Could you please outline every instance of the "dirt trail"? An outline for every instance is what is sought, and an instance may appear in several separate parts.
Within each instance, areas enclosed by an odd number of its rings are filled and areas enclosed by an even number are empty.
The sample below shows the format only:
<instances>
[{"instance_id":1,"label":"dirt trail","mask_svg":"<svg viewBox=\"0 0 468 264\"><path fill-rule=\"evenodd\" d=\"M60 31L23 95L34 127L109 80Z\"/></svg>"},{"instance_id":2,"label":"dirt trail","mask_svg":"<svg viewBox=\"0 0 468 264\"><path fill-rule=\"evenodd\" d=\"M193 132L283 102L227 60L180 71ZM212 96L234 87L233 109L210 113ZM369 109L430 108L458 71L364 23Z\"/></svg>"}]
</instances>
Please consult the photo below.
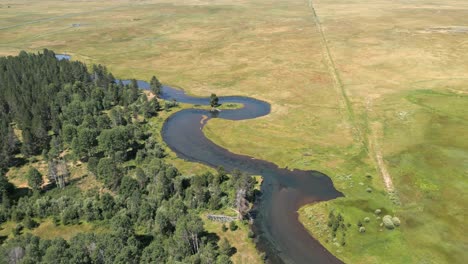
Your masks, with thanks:
<instances>
[{"instance_id":1,"label":"dirt trail","mask_svg":"<svg viewBox=\"0 0 468 264\"><path fill-rule=\"evenodd\" d=\"M335 65L335 63L330 51L326 37L319 19L311 0L309 0L309 8L310 8L317 28L319 32L322 45L324 58L326 62L328 69L329 73L333 80L333 85L337 92L339 96L339 100L341 108L346 109L346 113L344 114L344 118L348 119L351 124L353 128L353 133L356 137L358 141L362 143L367 152L367 140L366 135L362 133L358 125L356 124L354 111L350 100L348 96L344 87L338 71Z\"/></svg>"},{"instance_id":2,"label":"dirt trail","mask_svg":"<svg viewBox=\"0 0 468 264\"><path fill-rule=\"evenodd\" d=\"M378 143L378 138L380 134L381 136L382 130L382 124L377 122L373 122L371 125L371 130L372 136L369 144L371 149L375 156L379 170L384 182L387 192L393 192L394 188L391 175L388 171L383 159L383 157L380 146Z\"/></svg>"},{"instance_id":3,"label":"dirt trail","mask_svg":"<svg viewBox=\"0 0 468 264\"><path fill-rule=\"evenodd\" d=\"M356 138L363 146L370 157L375 156L376 164L380 173L382 176L387 192L393 192L394 190L392 179L384 163L383 156L377 141L377 133L380 131L378 127L379 123L374 124L369 128L371 131L371 138L369 142L367 133L363 132L355 120L355 116L352 104L347 94L334 62L332 55L329 48L328 43L318 16L311 0L309 0L308 5L312 12L316 26L320 34L324 57L331 76L333 80L333 84L340 98L340 104L343 109L346 109L347 118L352 125L354 134ZM368 113L371 109L367 108Z\"/></svg>"}]
</instances>

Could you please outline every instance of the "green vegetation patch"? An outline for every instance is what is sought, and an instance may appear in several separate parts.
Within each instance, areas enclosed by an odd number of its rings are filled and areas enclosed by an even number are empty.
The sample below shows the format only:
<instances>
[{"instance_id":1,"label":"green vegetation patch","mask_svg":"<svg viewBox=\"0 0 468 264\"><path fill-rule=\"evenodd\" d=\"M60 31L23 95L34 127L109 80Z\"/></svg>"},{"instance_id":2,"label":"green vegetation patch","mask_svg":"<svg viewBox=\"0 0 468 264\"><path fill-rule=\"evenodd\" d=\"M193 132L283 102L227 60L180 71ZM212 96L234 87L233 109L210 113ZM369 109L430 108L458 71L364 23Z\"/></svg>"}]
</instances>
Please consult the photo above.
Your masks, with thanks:
<instances>
[{"instance_id":1,"label":"green vegetation patch","mask_svg":"<svg viewBox=\"0 0 468 264\"><path fill-rule=\"evenodd\" d=\"M159 130L153 130L164 121L157 118L160 114L166 116L180 105L157 98L161 85L154 76L151 81L152 95L139 90L135 79L125 85L116 81L103 65L93 65L90 70L82 63L75 61L57 60L53 51L46 50L37 54L22 52L16 57L0 57L0 80L7 80L0 95L0 126L0 138L5 138L0 145L0 259L13 257L15 262L47 263L58 262L100 262L101 256L114 263L143 262L230 263L233 253L228 242L209 235L199 214L203 210L228 210L240 199L236 209L241 219L246 215L257 194L255 179L239 171L234 171L231 177L221 167L214 174L208 171L195 175L185 175L166 161L165 147L160 140ZM239 227L233 223L229 230L234 231ZM16 135L15 129L21 131L21 140ZM256 255L251 243L246 245ZM26 80L20 76L33 76ZM14 185L8 179L16 180Z\"/></svg>"},{"instance_id":2,"label":"green vegetation patch","mask_svg":"<svg viewBox=\"0 0 468 264\"><path fill-rule=\"evenodd\" d=\"M320 203L306 206L300 209L300 219L311 234L326 246L335 255L347 263L410 263L414 261L412 254L405 247L402 231L407 227L403 226L392 229L387 229L383 224L382 217L387 214L393 215L395 213L392 206L384 207L379 207L382 205L379 200L351 200L348 198L340 198L333 201ZM381 254L384 247L386 254ZM380 213L376 214L376 210L380 210Z\"/></svg>"}]
</instances>

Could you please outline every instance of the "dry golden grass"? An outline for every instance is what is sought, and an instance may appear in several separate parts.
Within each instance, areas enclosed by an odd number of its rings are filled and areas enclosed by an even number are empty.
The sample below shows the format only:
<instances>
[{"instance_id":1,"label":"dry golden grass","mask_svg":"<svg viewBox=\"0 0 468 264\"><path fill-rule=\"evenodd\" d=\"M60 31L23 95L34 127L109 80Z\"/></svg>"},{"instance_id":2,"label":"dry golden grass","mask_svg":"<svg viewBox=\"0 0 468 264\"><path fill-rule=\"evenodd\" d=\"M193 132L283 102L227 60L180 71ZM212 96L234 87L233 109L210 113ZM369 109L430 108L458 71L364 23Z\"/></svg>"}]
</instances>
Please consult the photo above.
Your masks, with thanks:
<instances>
[{"instance_id":1,"label":"dry golden grass","mask_svg":"<svg viewBox=\"0 0 468 264\"><path fill-rule=\"evenodd\" d=\"M6 174L6 176L10 182L16 186L16 187L21 188L29 187L28 182L26 175L31 168L35 168L40 172L43 177L44 182L43 186L47 185L50 182L47 176L47 172L48 168L47 164L43 161L41 156L36 156L31 158L36 161L29 164L24 165L20 167L12 167Z\"/></svg>"},{"instance_id":2,"label":"dry golden grass","mask_svg":"<svg viewBox=\"0 0 468 264\"><path fill-rule=\"evenodd\" d=\"M242 224L238 224L239 228L235 231L228 230L225 232L222 231L222 223L208 220L205 215L203 217L204 225L206 230L211 233L215 233L220 239L220 241L225 238L230 242L231 246L236 248L236 253L232 257L233 262L236 264L257 264L263 263L255 247L255 245L252 239L248 238L249 227Z\"/></svg>"},{"instance_id":3,"label":"dry golden grass","mask_svg":"<svg viewBox=\"0 0 468 264\"><path fill-rule=\"evenodd\" d=\"M92 224L85 222L81 223L77 225L69 225L63 226L65 225L54 226L51 219L48 219L43 222L36 228L30 231L26 229L25 233L26 232L30 232L34 235L38 236L44 239L52 239L60 237L66 240L69 240L75 236L80 233L96 233L105 232L106 230L101 227L97 227Z\"/></svg>"},{"instance_id":4,"label":"dry golden grass","mask_svg":"<svg viewBox=\"0 0 468 264\"><path fill-rule=\"evenodd\" d=\"M66 240L69 240L80 233L98 233L107 232L106 228L101 226L97 226L87 222L81 222L80 224L72 225L63 225L55 226L52 221L52 219L45 219L44 221L40 222L39 226L31 230L24 228L21 234L30 233L43 239L52 239L60 237ZM0 237L5 236L3 237L13 238L12 231L17 224L11 221L7 222L2 224L0 228Z\"/></svg>"},{"instance_id":5,"label":"dry golden grass","mask_svg":"<svg viewBox=\"0 0 468 264\"><path fill-rule=\"evenodd\" d=\"M33 167L35 168L42 174L44 183L43 187L49 184L50 180L48 177L48 166L41 156L36 156L32 158L37 161L18 167L14 167L10 168L6 175L9 181L17 187L20 188L29 188L28 182L26 176L27 172ZM88 172L87 165L82 163L83 162L68 162L67 164L70 174L69 182L76 182L77 187L84 191L95 188L102 188L103 184L98 181L95 176Z\"/></svg>"},{"instance_id":6,"label":"dry golden grass","mask_svg":"<svg viewBox=\"0 0 468 264\"><path fill-rule=\"evenodd\" d=\"M461 176L466 174L467 139L466 135L466 101L468 74L467 34L462 30L468 15L468 4L465 0L421 1L386 0L366 1L312 0L329 49L324 48L321 35L307 1L292 0L266 1L189 0L179 1L123 1L21 1L12 3L10 9L0 5L0 55L16 54L21 50L35 51L46 48L71 54L74 59L104 64L118 77L148 79L154 74L166 84L182 87L190 93L203 96L215 92L219 95L249 95L272 103L272 114L259 119L240 121L212 120L204 130L210 139L234 152L272 161L283 167L320 170L328 174L347 199L329 203L348 212L351 218L361 215L356 201L373 201L403 215L409 226L389 238L376 236L374 241L389 239L401 252L387 252L378 242L371 244L372 250L356 247L339 256L349 262L356 262L356 256L371 263L378 255L411 255L410 262L425 261L443 263L466 259L465 240L460 234L461 218L465 215L459 204L466 203L466 181ZM391 175L402 206L392 205L385 193L372 147L369 143L380 146L384 165ZM207 166L181 161L171 152L169 160L189 175L204 170ZM365 174L373 175L372 185L375 195L370 197L358 183L366 180ZM458 99L449 94L435 97L429 93L419 93L415 90L431 90L456 94ZM354 115L348 113L340 87L345 92ZM330 72L335 70L342 86L336 85ZM328 51L335 64L326 63ZM161 121L171 113L166 113L157 118ZM155 129L161 129L162 122L156 122ZM406 118L400 118L400 113L408 113ZM81 27L71 27L75 23L80 23ZM46 18L51 20L32 21Z\"/></svg>"}]
</instances>

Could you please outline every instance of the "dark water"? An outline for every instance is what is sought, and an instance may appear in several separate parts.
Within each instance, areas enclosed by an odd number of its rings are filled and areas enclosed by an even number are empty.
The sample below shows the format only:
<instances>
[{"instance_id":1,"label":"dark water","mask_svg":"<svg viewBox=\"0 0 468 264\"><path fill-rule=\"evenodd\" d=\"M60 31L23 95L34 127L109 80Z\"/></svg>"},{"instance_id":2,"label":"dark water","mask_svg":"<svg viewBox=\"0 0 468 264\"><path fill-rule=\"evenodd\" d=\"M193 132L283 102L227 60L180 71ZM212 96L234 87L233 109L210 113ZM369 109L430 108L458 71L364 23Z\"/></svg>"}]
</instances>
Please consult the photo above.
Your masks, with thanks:
<instances>
[{"instance_id":1,"label":"dark water","mask_svg":"<svg viewBox=\"0 0 468 264\"><path fill-rule=\"evenodd\" d=\"M298 220L297 210L303 205L314 202L330 200L342 196L334 187L329 177L317 171L290 170L281 168L270 162L243 155L232 153L207 139L202 130L205 124L212 118L221 118L231 120L242 120L262 117L270 113L271 106L263 101L252 98L239 96L220 97L220 104L233 103L243 104L243 109L223 110L215 114L203 109L188 109L177 112L167 119L163 127L162 136L167 145L181 158L191 161L203 163L213 167L223 166L228 172L237 169L250 174L263 176L262 193L261 198L257 200L255 207L255 219L253 228L257 238L257 246L267 254L269 263L296 263L300 264L319 263L341 263L313 238L309 234ZM187 96L183 91L166 86L163 86L161 98L168 100L174 99L179 102L197 105L209 105L209 98ZM140 89L149 89L149 84L144 81L137 81ZM57 55L57 59L70 59L69 55ZM128 84L130 80L122 80L123 84Z\"/></svg>"},{"instance_id":2,"label":"dark water","mask_svg":"<svg viewBox=\"0 0 468 264\"><path fill-rule=\"evenodd\" d=\"M180 111L171 116L163 126L162 135L165 142L180 157L187 160L199 162L215 167L222 166L228 171L237 169L253 175L261 175L265 178L262 187L262 195L255 206L256 216L253 228L258 238L258 246L261 250L266 252L270 263L341 263L309 235L298 219L297 211L302 205L313 202L333 199L343 195L334 188L328 176L316 171L289 170L280 168L273 163L233 153L215 144L206 138L202 130L207 121L212 118L222 118L232 120L239 120L255 118L267 115L270 111L270 105L265 102L251 98L238 96L220 97L220 103L240 103L244 105L243 109L231 110L223 110L214 117L208 110L190 109ZM180 102L204 105L209 105L209 98L190 97L180 90L173 89L169 87L163 87L162 99L175 99Z\"/></svg>"}]
</instances>

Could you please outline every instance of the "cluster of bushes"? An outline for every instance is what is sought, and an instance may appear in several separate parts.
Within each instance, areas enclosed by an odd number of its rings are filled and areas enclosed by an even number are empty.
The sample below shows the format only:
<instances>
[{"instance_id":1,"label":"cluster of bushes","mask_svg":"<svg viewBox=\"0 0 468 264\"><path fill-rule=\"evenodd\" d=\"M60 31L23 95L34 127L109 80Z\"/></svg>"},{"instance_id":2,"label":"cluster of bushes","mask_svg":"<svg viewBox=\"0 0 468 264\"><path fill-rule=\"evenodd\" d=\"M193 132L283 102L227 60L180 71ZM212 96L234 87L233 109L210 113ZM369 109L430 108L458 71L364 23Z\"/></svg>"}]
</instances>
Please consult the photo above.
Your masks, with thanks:
<instances>
[{"instance_id":1,"label":"cluster of bushes","mask_svg":"<svg viewBox=\"0 0 468 264\"><path fill-rule=\"evenodd\" d=\"M382 218L381 219L379 215L383 212L382 211L381 209L376 209L375 211L376 219L378 220L382 219L380 226L384 226L386 228L391 230L395 228L396 227L400 226L401 223L399 218L395 216L393 217L389 215L386 215Z\"/></svg>"},{"instance_id":2,"label":"cluster of bushes","mask_svg":"<svg viewBox=\"0 0 468 264\"><path fill-rule=\"evenodd\" d=\"M331 235L333 242L337 242L337 235L340 231L342 234L341 246L345 245L346 232L351 225L345 223L344 218L341 213L335 214L334 210L331 210L328 217L328 226L331 231ZM401 222L399 218L395 216L386 215L382 218L379 216L383 211L380 209L376 209L374 213L378 222L381 218L383 222L379 225L391 230L396 227L400 226ZM366 227L365 225L371 222L371 217L365 217L361 220L358 220L356 225L358 233L366 233ZM327 238L326 242L330 241Z\"/></svg>"},{"instance_id":3,"label":"cluster of bushes","mask_svg":"<svg viewBox=\"0 0 468 264\"><path fill-rule=\"evenodd\" d=\"M388 229L394 229L396 227L400 226L401 223L399 218L395 216L393 217L389 215L385 215L382 219L382 224Z\"/></svg>"},{"instance_id":4,"label":"cluster of bushes","mask_svg":"<svg viewBox=\"0 0 468 264\"><path fill-rule=\"evenodd\" d=\"M389 215L386 215L382 218L379 216L382 212L382 210L380 209L376 209L374 213L376 217L377 220L383 219L380 225L381 226L383 226L388 229L393 229L396 227L400 226L401 223L399 218L395 216L393 217ZM362 221L358 221L359 232L361 233L365 233L366 229ZM366 217L363 219L364 223L368 223L371 221L370 217Z\"/></svg>"},{"instance_id":5,"label":"cluster of bushes","mask_svg":"<svg viewBox=\"0 0 468 264\"><path fill-rule=\"evenodd\" d=\"M332 239L335 243L337 240L337 236L341 231L341 238L340 242L341 246L345 246L346 244L346 233L348 229L352 225L349 223L345 223L345 222L344 218L340 212L336 216L333 209L329 214L327 226L330 228L331 232Z\"/></svg>"},{"instance_id":6,"label":"cluster of bushes","mask_svg":"<svg viewBox=\"0 0 468 264\"><path fill-rule=\"evenodd\" d=\"M357 225L359 233L365 233L366 231L365 224L369 223L370 222L370 218L369 217L365 217L362 222L360 219L357 223Z\"/></svg>"}]
</instances>

